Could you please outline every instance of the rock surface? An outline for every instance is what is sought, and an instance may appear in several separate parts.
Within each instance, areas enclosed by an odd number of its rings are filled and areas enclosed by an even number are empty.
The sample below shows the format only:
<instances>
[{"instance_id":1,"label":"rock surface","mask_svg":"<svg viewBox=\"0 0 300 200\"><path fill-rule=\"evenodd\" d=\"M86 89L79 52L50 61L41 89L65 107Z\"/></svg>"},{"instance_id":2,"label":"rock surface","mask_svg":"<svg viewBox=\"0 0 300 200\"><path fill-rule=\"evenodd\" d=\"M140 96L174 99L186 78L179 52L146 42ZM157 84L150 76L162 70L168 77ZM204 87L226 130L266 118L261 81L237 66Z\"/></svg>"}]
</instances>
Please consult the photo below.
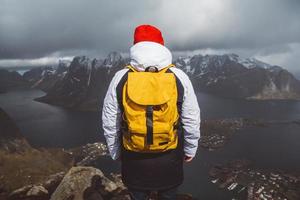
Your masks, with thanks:
<instances>
[{"instance_id":1,"label":"rock surface","mask_svg":"<svg viewBox=\"0 0 300 200\"><path fill-rule=\"evenodd\" d=\"M34 200L38 199L43 200L49 199L51 194L53 193L62 180L65 174L65 172L59 172L61 173L54 174L49 176L47 181L44 182L39 184L33 184L27 185L11 192L8 197L9 200Z\"/></svg>"},{"instance_id":2,"label":"rock surface","mask_svg":"<svg viewBox=\"0 0 300 200\"><path fill-rule=\"evenodd\" d=\"M130 200L131 199L127 189L122 182L120 174L110 173L111 179L107 178L100 170L93 167L72 167L67 174L63 173L63 172L56 174L50 176L48 181L38 184L31 184L18 189L10 193L8 200L13 200L66 200L64 199L73 200ZM176 200L195 200L191 195L183 194L178 194ZM152 192L149 200L157 200L157 192Z\"/></svg>"},{"instance_id":3,"label":"rock surface","mask_svg":"<svg viewBox=\"0 0 300 200\"><path fill-rule=\"evenodd\" d=\"M50 198L52 200L60 200L71 199L75 200L90 199L95 199L95 197L102 198L102 196L106 196L112 193L118 189L117 185L113 182L106 178L102 172L98 169L91 167L72 167L63 179L62 181Z\"/></svg>"}]
</instances>

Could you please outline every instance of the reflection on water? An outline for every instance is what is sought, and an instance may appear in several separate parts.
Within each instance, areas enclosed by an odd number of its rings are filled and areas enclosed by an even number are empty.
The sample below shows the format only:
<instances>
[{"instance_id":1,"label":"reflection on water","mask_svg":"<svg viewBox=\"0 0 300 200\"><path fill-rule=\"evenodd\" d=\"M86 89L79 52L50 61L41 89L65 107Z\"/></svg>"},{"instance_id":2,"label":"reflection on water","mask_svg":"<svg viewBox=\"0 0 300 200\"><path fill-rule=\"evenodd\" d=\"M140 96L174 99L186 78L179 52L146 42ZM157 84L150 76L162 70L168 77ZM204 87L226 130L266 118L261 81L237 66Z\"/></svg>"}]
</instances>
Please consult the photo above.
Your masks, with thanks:
<instances>
[{"instance_id":1,"label":"reflection on water","mask_svg":"<svg viewBox=\"0 0 300 200\"><path fill-rule=\"evenodd\" d=\"M33 99L44 95L44 92L37 90L28 90L24 91L15 91L4 94L0 94L0 105L16 122L22 133L30 142L34 146L57 147L71 147L95 141L103 140L103 136L99 130L100 124L100 117L99 113L93 112L86 112L74 111L34 101Z\"/></svg>"},{"instance_id":2,"label":"reflection on water","mask_svg":"<svg viewBox=\"0 0 300 200\"><path fill-rule=\"evenodd\" d=\"M208 170L211 165L224 162L235 159L248 159L253 161L257 167L278 169L277 168L293 171L300 170L300 158L299 154L300 146L300 126L296 124L274 124L269 126L260 128L254 127L241 131L233 137L225 147L219 150L212 152L199 148L198 153L193 162L185 165L185 182L181 187L181 191L188 192L201 199L230 199L230 194L224 191L219 190L216 186L209 182L208 174ZM34 101L32 100L45 94L38 90L28 90L26 91L15 91L4 94L0 94L0 106L14 119L24 135L34 146L61 147L70 147L97 141L104 141L100 127L101 123L100 112L84 112L74 111ZM271 120L291 120L300 119L300 103L296 101L249 101L220 98L205 94L198 93L198 99L201 109L201 113L202 119L210 119L240 117ZM119 163L113 162L108 158L104 158L102 162L99 166L106 172L112 169L119 170Z\"/></svg>"}]
</instances>

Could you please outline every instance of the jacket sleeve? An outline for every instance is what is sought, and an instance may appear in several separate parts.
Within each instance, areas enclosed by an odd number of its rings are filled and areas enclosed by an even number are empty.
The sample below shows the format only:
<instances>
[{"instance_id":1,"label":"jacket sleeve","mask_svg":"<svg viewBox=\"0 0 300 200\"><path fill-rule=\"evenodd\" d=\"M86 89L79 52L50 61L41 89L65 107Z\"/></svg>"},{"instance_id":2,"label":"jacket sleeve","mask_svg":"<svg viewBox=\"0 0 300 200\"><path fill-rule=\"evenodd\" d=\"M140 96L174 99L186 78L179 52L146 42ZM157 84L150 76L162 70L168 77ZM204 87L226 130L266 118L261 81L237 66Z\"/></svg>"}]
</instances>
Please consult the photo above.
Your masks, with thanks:
<instances>
[{"instance_id":1,"label":"jacket sleeve","mask_svg":"<svg viewBox=\"0 0 300 200\"><path fill-rule=\"evenodd\" d=\"M173 68L172 70L179 79L181 82L184 88L184 93L181 114L181 120L184 133L184 152L186 156L195 157L198 146L198 141L200 138L200 110L196 96L191 82L189 78L184 72L177 68Z\"/></svg>"},{"instance_id":2,"label":"jacket sleeve","mask_svg":"<svg viewBox=\"0 0 300 200\"><path fill-rule=\"evenodd\" d=\"M120 134L119 134L121 118L121 111L118 102L116 89L119 82L127 70L125 69L116 73L111 82L108 89L104 100L102 112L102 125L104 132L104 134L109 152L113 160L117 160L119 158L120 154Z\"/></svg>"}]
</instances>

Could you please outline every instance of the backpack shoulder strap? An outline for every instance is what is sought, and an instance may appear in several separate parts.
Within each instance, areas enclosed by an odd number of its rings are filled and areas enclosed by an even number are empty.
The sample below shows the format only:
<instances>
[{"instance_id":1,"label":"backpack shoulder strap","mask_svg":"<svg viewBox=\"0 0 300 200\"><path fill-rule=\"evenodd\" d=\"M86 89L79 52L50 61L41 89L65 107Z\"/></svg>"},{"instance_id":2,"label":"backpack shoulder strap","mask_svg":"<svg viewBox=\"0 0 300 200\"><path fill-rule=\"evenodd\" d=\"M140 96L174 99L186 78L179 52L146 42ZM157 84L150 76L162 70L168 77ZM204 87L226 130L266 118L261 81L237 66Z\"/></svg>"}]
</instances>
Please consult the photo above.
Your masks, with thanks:
<instances>
[{"instance_id":1,"label":"backpack shoulder strap","mask_svg":"<svg viewBox=\"0 0 300 200\"><path fill-rule=\"evenodd\" d=\"M177 126L180 131L178 131L179 141L179 146L183 147L184 137L183 131L182 128L182 123L181 119L182 107L184 95L184 88L182 82L180 80L172 70L171 70L169 66L166 71L166 73L173 73L175 77L176 81L177 93L177 107L179 114L180 117L178 122L179 122Z\"/></svg>"},{"instance_id":2,"label":"backpack shoulder strap","mask_svg":"<svg viewBox=\"0 0 300 200\"><path fill-rule=\"evenodd\" d=\"M122 97L123 89L123 88L125 84L127 81L128 77L128 73L133 71L132 70L132 69L129 68L129 69L123 76L119 82L116 88L117 100L120 108L123 113Z\"/></svg>"},{"instance_id":3,"label":"backpack shoulder strap","mask_svg":"<svg viewBox=\"0 0 300 200\"><path fill-rule=\"evenodd\" d=\"M128 68L130 71L134 72L138 72L137 71L133 66L129 65L128 65L124 68Z\"/></svg>"},{"instance_id":4,"label":"backpack shoulder strap","mask_svg":"<svg viewBox=\"0 0 300 200\"><path fill-rule=\"evenodd\" d=\"M170 69L168 68L175 67L175 65L173 64L171 64L169 65L158 72L159 73L164 73L168 71Z\"/></svg>"},{"instance_id":5,"label":"backpack shoulder strap","mask_svg":"<svg viewBox=\"0 0 300 200\"><path fill-rule=\"evenodd\" d=\"M177 104L178 106L178 110L181 116L182 103L183 103L184 92L184 88L183 85L179 79L176 75L172 70L170 70L171 67L175 67L175 65L173 65L167 68L166 69L165 73L173 73L175 77L176 81L176 84L178 96Z\"/></svg>"}]
</instances>

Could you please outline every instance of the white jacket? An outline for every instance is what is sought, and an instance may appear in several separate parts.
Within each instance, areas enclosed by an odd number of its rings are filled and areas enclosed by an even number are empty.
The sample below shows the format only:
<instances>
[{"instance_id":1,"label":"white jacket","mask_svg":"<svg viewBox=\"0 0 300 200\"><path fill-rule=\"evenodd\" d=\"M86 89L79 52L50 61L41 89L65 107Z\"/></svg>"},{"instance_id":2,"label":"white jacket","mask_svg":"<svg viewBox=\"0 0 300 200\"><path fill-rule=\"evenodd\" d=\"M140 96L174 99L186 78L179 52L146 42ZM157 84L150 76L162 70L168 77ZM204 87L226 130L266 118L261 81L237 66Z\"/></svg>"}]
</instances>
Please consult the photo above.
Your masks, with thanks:
<instances>
[{"instance_id":1,"label":"white jacket","mask_svg":"<svg viewBox=\"0 0 300 200\"><path fill-rule=\"evenodd\" d=\"M198 141L200 137L200 110L192 84L187 75L180 69L174 67L170 69L180 81L183 84L184 92L181 115L181 120L184 133L184 151L186 156L194 157L198 147ZM119 82L128 69L122 69L115 74L110 84L104 100L102 115L102 119L104 134L111 157L115 160L119 158L121 141L120 135L121 111L117 99L117 95L116 88ZM131 47L130 52L130 57L131 59L130 64L138 70L142 71L149 66L156 66L159 70L167 66L172 63L172 56L170 51L165 46L152 42L140 42Z\"/></svg>"}]
</instances>

